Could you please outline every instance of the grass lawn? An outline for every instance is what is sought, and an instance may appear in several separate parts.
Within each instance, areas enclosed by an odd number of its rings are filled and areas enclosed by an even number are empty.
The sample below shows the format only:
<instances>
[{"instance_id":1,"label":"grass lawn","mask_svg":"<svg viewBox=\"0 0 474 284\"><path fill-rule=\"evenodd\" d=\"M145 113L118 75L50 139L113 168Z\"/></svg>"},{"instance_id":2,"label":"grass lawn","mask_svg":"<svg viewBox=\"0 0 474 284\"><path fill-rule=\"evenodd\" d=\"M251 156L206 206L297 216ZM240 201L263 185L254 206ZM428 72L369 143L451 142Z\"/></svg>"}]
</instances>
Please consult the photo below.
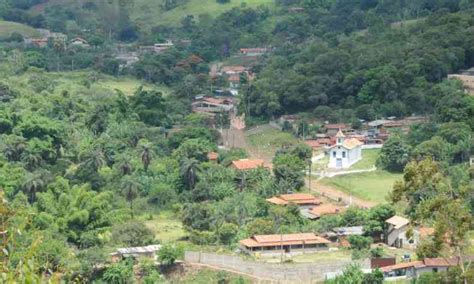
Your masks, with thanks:
<instances>
[{"instance_id":1,"label":"grass lawn","mask_svg":"<svg viewBox=\"0 0 474 284\"><path fill-rule=\"evenodd\" d=\"M368 149L366 150L362 150L362 159L351 167L350 170L358 170L369 169L376 165L376 161L380 153L380 149Z\"/></svg>"},{"instance_id":2,"label":"grass lawn","mask_svg":"<svg viewBox=\"0 0 474 284\"><path fill-rule=\"evenodd\" d=\"M341 249L336 251L322 251L315 253L311 253L293 256L292 255L291 260L295 263L314 263L316 264L321 263L325 263L329 261L351 260L351 250ZM280 263L281 259L280 256L275 256L270 258L268 257L263 257L258 260L271 263Z\"/></svg>"},{"instance_id":3,"label":"grass lawn","mask_svg":"<svg viewBox=\"0 0 474 284\"><path fill-rule=\"evenodd\" d=\"M115 77L103 74L98 74L98 80L91 85L89 91L100 93L103 92L113 91L117 89L121 91L128 96L132 96L139 87L142 86L147 90L155 89L162 92L165 97L172 91L168 87L160 85L154 85L129 77ZM84 83L89 80L89 76L94 72L88 71L66 71L64 72L41 72L39 76L53 83L54 87L54 92L62 92L63 90L67 90L72 93L77 92L84 92L88 90ZM33 76L37 76L37 73L31 72L27 72L19 76L12 76L8 78L9 82L10 82L17 87L27 89L31 88L29 81Z\"/></svg>"},{"instance_id":4,"label":"grass lawn","mask_svg":"<svg viewBox=\"0 0 474 284\"><path fill-rule=\"evenodd\" d=\"M145 220L145 225L154 232L156 239L162 242L176 242L185 237L186 237L186 233L180 220L178 220L173 212L164 211L157 215L153 215L153 220Z\"/></svg>"},{"instance_id":5,"label":"grass lawn","mask_svg":"<svg viewBox=\"0 0 474 284\"><path fill-rule=\"evenodd\" d=\"M126 77L117 78L111 77L104 80L101 80L96 83L96 85L109 89L117 89L121 91L128 96L132 96L139 87L143 86L145 90L149 90L154 89L163 93L164 96L166 96L172 91L168 87L159 85L152 85L132 78Z\"/></svg>"},{"instance_id":6,"label":"grass lawn","mask_svg":"<svg viewBox=\"0 0 474 284\"><path fill-rule=\"evenodd\" d=\"M276 129L269 127L263 126L262 131L255 134L248 135L248 140L250 144L258 153L266 155L273 155L275 151L279 148L284 145L297 144L299 140L295 138L292 134L280 131Z\"/></svg>"},{"instance_id":7,"label":"grass lawn","mask_svg":"<svg viewBox=\"0 0 474 284\"><path fill-rule=\"evenodd\" d=\"M327 261L350 260L351 260L351 251L349 250L341 249L337 251L323 251L311 254L306 254L295 256L292 258L295 263L324 263Z\"/></svg>"},{"instance_id":8,"label":"grass lawn","mask_svg":"<svg viewBox=\"0 0 474 284\"><path fill-rule=\"evenodd\" d=\"M385 203L388 193L392 191L394 182L402 178L402 174L395 174L380 170L373 172L371 172L338 176L331 178L326 178L322 180L323 183L331 186L365 200L372 201L378 203Z\"/></svg>"},{"instance_id":9,"label":"grass lawn","mask_svg":"<svg viewBox=\"0 0 474 284\"><path fill-rule=\"evenodd\" d=\"M194 15L195 20L199 20L198 16L202 14L207 14L212 17L216 17L221 14L235 7L240 7L244 2L247 7L256 7L260 5L264 5L268 7L274 7L274 0L233 0L225 4L220 4L215 1L217 0L191 0L186 3L168 11L164 11L161 7L162 1L136 0L134 6L131 16L132 20L138 24L138 26L145 26L152 27L158 25L168 24L175 25L179 24L182 19L188 15Z\"/></svg>"},{"instance_id":10,"label":"grass lawn","mask_svg":"<svg viewBox=\"0 0 474 284\"><path fill-rule=\"evenodd\" d=\"M29 26L15 22L3 21L0 20L0 38L5 38L10 37L11 33L16 32L21 34L24 36L28 36L32 37L34 36L38 36L39 34L35 29Z\"/></svg>"},{"instance_id":11,"label":"grass lawn","mask_svg":"<svg viewBox=\"0 0 474 284\"><path fill-rule=\"evenodd\" d=\"M236 283L254 283L250 278L227 272L222 271L218 271L207 269L197 269L188 271L185 275L178 277L173 277L167 280L171 283L194 283L198 284L221 283L227 283L231 284Z\"/></svg>"}]
</instances>

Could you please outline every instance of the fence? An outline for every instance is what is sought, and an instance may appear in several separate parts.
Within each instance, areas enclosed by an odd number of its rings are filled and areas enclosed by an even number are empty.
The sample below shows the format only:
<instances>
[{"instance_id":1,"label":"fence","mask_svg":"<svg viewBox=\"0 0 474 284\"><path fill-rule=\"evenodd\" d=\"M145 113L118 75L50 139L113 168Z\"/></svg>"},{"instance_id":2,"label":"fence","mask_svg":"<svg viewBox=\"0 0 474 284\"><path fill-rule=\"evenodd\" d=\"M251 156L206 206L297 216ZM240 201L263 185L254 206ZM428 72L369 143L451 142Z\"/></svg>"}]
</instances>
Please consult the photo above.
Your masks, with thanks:
<instances>
[{"instance_id":1,"label":"fence","mask_svg":"<svg viewBox=\"0 0 474 284\"><path fill-rule=\"evenodd\" d=\"M281 283L293 283L297 282L306 283L315 283L324 280L326 274L331 274L340 272L348 265L355 262L348 260L341 260L333 261L327 260L322 263L279 264L273 263L268 263L245 260L237 256L223 255L208 253L185 251L185 261L191 263L204 264L254 276L261 279L269 280ZM370 264L369 260L359 261L362 269L366 269L370 268Z\"/></svg>"}]
</instances>

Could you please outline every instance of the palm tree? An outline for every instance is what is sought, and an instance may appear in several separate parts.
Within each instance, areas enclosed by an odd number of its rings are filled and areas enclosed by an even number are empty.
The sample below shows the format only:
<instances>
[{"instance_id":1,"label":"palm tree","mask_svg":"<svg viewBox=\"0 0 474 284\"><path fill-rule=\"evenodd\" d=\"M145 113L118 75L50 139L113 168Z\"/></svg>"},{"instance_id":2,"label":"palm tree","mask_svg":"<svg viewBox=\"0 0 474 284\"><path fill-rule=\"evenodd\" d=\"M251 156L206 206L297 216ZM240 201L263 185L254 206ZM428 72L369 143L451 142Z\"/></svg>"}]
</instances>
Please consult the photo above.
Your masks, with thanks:
<instances>
[{"instance_id":1,"label":"palm tree","mask_svg":"<svg viewBox=\"0 0 474 284\"><path fill-rule=\"evenodd\" d=\"M192 189L194 188L197 181L197 176L201 169L200 168L199 162L195 159L194 158L188 159L190 158L184 158L181 163L180 172L182 177L185 181L188 188L188 189Z\"/></svg>"},{"instance_id":2,"label":"palm tree","mask_svg":"<svg viewBox=\"0 0 474 284\"><path fill-rule=\"evenodd\" d=\"M100 149L97 149L87 154L86 158L82 164L91 169L95 172L99 172L97 171L106 164L105 157L103 153Z\"/></svg>"},{"instance_id":3,"label":"palm tree","mask_svg":"<svg viewBox=\"0 0 474 284\"><path fill-rule=\"evenodd\" d=\"M26 179L23 185L23 190L28 197L30 203L33 203L36 199L36 193L44 188L46 184L46 182L43 175L42 174L38 172L33 172L35 173L29 173L26 175Z\"/></svg>"},{"instance_id":4,"label":"palm tree","mask_svg":"<svg viewBox=\"0 0 474 284\"><path fill-rule=\"evenodd\" d=\"M138 190L140 186L140 184L130 177L128 177L123 179L121 186L122 190L122 193L127 201L130 203L131 218L133 219L134 218L133 209L133 203L134 199L136 199L138 195Z\"/></svg>"},{"instance_id":5,"label":"palm tree","mask_svg":"<svg viewBox=\"0 0 474 284\"><path fill-rule=\"evenodd\" d=\"M36 168L41 165L42 161L42 158L40 154L28 151L25 151L21 156L21 160L25 163L27 168L30 170L32 170Z\"/></svg>"},{"instance_id":6,"label":"palm tree","mask_svg":"<svg viewBox=\"0 0 474 284\"><path fill-rule=\"evenodd\" d=\"M152 159L152 155L151 151L148 146L144 146L144 148L142 152L141 157L142 162L145 172L147 172Z\"/></svg>"}]
</instances>

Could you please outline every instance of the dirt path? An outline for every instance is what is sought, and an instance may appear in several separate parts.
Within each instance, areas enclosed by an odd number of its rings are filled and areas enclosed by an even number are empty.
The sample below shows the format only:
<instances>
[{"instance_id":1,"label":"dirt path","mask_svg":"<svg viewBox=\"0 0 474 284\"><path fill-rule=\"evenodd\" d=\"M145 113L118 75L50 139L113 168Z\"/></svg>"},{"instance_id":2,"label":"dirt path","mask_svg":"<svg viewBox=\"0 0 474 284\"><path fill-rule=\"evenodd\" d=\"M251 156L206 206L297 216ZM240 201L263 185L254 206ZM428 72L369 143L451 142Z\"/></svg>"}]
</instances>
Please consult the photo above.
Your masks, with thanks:
<instances>
[{"instance_id":1,"label":"dirt path","mask_svg":"<svg viewBox=\"0 0 474 284\"><path fill-rule=\"evenodd\" d=\"M341 201L346 204L351 204L363 208L368 208L375 207L376 203L368 201L352 196L333 187L323 184L316 179L312 179L311 186L310 190L319 194L325 197L335 201ZM310 179L306 178L306 185L309 189L309 180Z\"/></svg>"}]
</instances>

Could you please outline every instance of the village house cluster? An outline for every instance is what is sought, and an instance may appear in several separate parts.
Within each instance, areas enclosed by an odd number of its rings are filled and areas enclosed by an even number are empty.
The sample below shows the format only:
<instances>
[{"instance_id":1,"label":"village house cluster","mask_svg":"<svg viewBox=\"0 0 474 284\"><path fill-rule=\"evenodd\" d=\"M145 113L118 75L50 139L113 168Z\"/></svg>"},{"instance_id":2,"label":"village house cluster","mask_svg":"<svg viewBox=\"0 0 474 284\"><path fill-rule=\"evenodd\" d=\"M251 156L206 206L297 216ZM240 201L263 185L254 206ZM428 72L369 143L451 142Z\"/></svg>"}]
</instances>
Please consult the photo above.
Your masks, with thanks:
<instances>
[{"instance_id":1,"label":"village house cluster","mask_svg":"<svg viewBox=\"0 0 474 284\"><path fill-rule=\"evenodd\" d=\"M36 29L39 36L31 37L24 37L24 45L29 46L40 48L44 48L51 44L58 43L65 47L77 47L86 48L90 47L88 41L80 37L71 38L68 42L68 38L66 34L56 32L52 32L46 29Z\"/></svg>"}]
</instances>

